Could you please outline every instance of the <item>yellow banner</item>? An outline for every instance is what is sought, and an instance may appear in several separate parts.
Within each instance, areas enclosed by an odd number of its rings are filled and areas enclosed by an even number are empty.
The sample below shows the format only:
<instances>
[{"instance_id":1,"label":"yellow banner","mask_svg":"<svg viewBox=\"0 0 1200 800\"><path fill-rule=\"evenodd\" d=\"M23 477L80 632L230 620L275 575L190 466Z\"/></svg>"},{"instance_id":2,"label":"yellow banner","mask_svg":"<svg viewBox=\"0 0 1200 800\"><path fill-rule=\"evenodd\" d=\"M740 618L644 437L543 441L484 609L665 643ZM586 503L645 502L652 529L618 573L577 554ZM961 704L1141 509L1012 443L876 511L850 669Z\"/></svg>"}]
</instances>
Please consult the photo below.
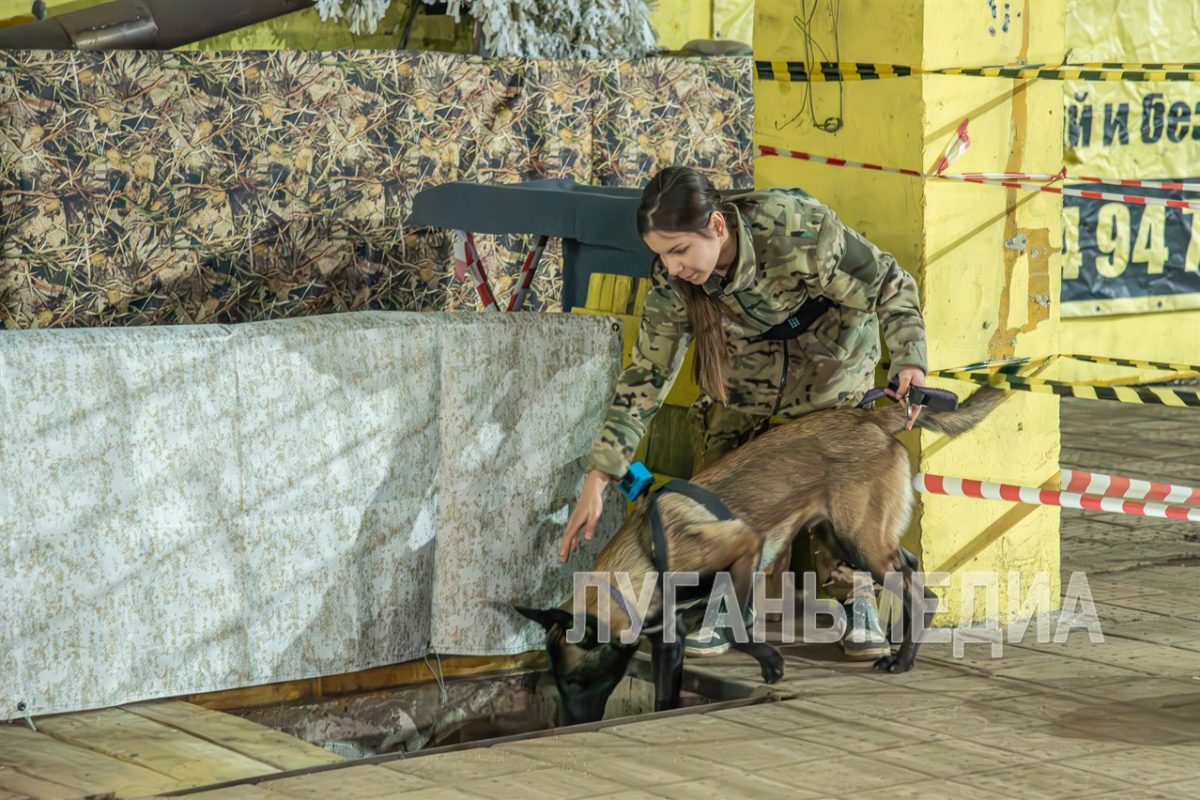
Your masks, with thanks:
<instances>
[{"instance_id":1,"label":"yellow banner","mask_svg":"<svg viewBox=\"0 0 1200 800\"><path fill-rule=\"evenodd\" d=\"M1185 210L1064 197L1062 317L1103 316L1200 309L1200 214ZM1200 199L1200 84L1192 82L1068 81L1064 84L1065 120L1064 159L1070 174L1129 179L1195 179L1196 193L1123 187L1118 191L1157 197ZM1200 0L1145 0L1135 3L1112 0L1074 0L1068 5L1067 40L1071 62L1166 62L1179 65L1200 61L1200 37L1196 36L1195 20L1200 16ZM1080 188L1108 189L1091 183Z\"/></svg>"}]
</instances>

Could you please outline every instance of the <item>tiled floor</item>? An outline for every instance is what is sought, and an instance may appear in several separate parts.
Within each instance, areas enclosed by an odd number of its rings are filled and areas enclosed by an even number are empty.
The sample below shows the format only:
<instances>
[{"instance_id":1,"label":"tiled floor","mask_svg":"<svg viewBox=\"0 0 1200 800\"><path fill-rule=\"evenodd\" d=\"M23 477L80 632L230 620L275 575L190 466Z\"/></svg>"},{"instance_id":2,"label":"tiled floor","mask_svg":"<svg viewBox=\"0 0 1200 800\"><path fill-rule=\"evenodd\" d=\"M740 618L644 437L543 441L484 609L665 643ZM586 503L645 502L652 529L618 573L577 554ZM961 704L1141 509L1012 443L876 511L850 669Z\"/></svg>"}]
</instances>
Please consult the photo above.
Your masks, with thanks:
<instances>
[{"instance_id":1,"label":"tiled floor","mask_svg":"<svg viewBox=\"0 0 1200 800\"><path fill-rule=\"evenodd\" d=\"M1006 644L1003 658L993 660L986 646L968 645L964 658L954 659L949 645L926 645L918 670L899 676L878 674L806 647L788 649L788 674L781 688L797 695L797 700L616 726L597 732L530 740L469 751L345 768L319 774L212 793L204 797L403 797L681 799L745 797L801 799L1008 798L1195 798L1200 792L1200 526L1188 523L1063 511L1063 574L1086 570L1106 640L1096 645L1078 628L1064 644ZM1065 400L1063 407L1063 465L1200 484L1200 428L1195 411ZM724 657L727 673L753 679L757 668L740 656Z\"/></svg>"}]
</instances>

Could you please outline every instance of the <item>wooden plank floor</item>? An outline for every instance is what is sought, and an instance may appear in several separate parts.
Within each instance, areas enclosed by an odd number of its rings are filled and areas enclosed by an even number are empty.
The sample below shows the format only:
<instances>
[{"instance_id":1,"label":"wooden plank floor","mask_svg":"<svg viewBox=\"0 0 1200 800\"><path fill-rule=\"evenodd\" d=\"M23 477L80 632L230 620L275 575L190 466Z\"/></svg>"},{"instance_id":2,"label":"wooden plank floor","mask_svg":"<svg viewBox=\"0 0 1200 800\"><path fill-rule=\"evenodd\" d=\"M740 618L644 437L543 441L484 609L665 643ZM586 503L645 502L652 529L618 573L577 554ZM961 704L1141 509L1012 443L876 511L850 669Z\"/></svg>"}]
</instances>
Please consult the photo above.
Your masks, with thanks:
<instances>
[{"instance_id":1,"label":"wooden plank floor","mask_svg":"<svg viewBox=\"0 0 1200 800\"><path fill-rule=\"evenodd\" d=\"M36 733L23 723L0 725L0 800L27 798L61 800L113 793L121 797L139 797L206 784L340 762L341 758L320 748L242 718L179 701L157 701L121 707L45 717L36 721Z\"/></svg>"},{"instance_id":2,"label":"wooden plank floor","mask_svg":"<svg viewBox=\"0 0 1200 800\"><path fill-rule=\"evenodd\" d=\"M178 701L164 701L143 703L125 707L129 712L177 729L194 737L239 753L271 768L263 771L283 771L342 761L341 757L294 737L233 715Z\"/></svg>"}]
</instances>

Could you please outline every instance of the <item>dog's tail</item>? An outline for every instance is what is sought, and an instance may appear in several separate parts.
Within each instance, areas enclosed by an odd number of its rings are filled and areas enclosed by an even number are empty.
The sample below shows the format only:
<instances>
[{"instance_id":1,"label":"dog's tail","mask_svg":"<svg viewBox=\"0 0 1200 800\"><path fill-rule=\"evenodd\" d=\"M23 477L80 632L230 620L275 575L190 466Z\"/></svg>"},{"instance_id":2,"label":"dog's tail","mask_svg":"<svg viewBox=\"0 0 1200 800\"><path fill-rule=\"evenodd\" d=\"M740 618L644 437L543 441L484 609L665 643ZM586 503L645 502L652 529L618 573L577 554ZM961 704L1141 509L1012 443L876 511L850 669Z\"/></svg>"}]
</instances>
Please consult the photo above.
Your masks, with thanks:
<instances>
[{"instance_id":1,"label":"dog's tail","mask_svg":"<svg viewBox=\"0 0 1200 800\"><path fill-rule=\"evenodd\" d=\"M984 386L961 403L956 411L933 411L927 407L922 409L915 423L916 427L951 436L957 436L970 430L979 424L1010 392ZM903 430L907 422L907 411L897 403L875 410L871 419L891 434Z\"/></svg>"}]
</instances>

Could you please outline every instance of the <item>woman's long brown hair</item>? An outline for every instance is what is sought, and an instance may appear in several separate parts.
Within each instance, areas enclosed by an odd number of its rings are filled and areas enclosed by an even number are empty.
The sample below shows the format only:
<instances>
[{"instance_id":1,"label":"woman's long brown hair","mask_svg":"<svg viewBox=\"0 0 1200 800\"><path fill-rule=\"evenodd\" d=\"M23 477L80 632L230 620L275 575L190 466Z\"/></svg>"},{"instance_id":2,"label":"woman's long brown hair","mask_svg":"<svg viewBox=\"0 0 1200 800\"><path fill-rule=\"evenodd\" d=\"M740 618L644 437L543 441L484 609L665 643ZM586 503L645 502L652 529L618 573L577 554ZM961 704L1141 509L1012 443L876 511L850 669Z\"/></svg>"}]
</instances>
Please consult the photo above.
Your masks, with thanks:
<instances>
[{"instance_id":1,"label":"woman's long brown hair","mask_svg":"<svg viewBox=\"0 0 1200 800\"><path fill-rule=\"evenodd\" d=\"M720 211L726 214L730 235L734 235L733 226L736 216L731 206L722 204L720 194L702 174L686 167L672 166L664 169L652 178L644 190L637 217L639 234L644 236L651 231L674 232L693 232L712 237L709 224L712 213ZM728 353L727 340L722 318L729 313L723 304L700 287L686 281L672 280L672 284L683 300L696 344L694 370L696 382L709 396L724 404L728 402L727 379Z\"/></svg>"}]
</instances>

